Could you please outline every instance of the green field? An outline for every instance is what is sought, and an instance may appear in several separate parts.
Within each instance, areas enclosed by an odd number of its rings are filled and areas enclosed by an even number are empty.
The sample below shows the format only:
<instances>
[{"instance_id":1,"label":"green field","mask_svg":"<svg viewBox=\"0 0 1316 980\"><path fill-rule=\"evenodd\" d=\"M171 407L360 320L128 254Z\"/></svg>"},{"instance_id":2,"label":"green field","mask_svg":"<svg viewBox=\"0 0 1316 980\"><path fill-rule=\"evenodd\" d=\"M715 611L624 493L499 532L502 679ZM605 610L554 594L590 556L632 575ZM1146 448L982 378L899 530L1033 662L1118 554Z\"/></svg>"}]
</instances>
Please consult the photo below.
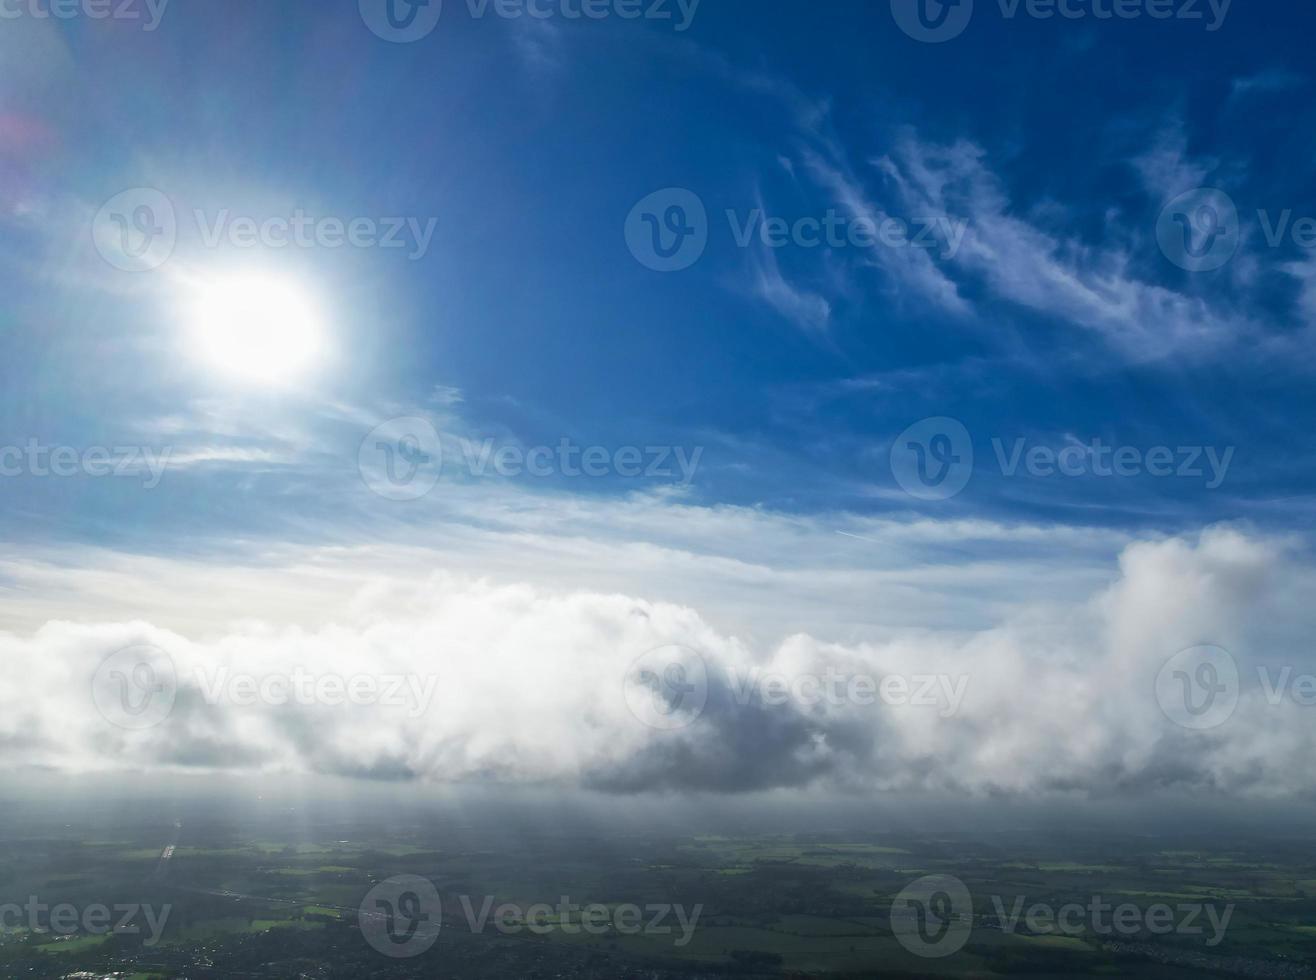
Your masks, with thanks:
<instances>
[{"instance_id":1,"label":"green field","mask_svg":"<svg viewBox=\"0 0 1316 980\"><path fill-rule=\"evenodd\" d=\"M546 834L528 836L511 847L473 827L461 836L416 828L384 834L356 827L317 839L264 835L247 839L181 835L171 860L161 861L162 847L129 838L89 842L37 838L9 842L0 855L0 878L8 895L48 895L50 902L131 901L170 905L162 942L152 950L130 937L10 931L0 943L0 966L32 976L61 976L78 968L133 967L139 976L205 975L206 964L245 957L351 964L370 954L357 927L361 900L376 883L398 874L430 878L442 897L442 944L476 976L525 961L646 964L670 977L701 969L748 970L755 976L860 974L878 970L942 976L1188 976L1206 969L1252 975L1301 976L1316 960L1316 864L1300 843L1167 848L1153 839L1051 844L1024 835L984 839L902 835L715 835L629 838L622 842ZM895 930L892 908L903 888L925 875L955 875L972 896L967 939L954 955L929 960L910 951ZM1155 934L1140 927L1114 940L1085 919L1073 933L1058 931L1053 916L1023 920L1021 911L1039 903L1052 910L1097 899L1110 904L1231 907L1227 930L1209 946L1205 936ZM683 940L678 929L629 932L611 922L596 935L581 928L583 913L554 908L561 897L607 909L676 903L701 910ZM475 908L546 903L554 909L534 919L545 935L535 935L519 912L480 924L468 921L461 895ZM1021 918L1011 926L1001 915L1016 907Z\"/></svg>"}]
</instances>

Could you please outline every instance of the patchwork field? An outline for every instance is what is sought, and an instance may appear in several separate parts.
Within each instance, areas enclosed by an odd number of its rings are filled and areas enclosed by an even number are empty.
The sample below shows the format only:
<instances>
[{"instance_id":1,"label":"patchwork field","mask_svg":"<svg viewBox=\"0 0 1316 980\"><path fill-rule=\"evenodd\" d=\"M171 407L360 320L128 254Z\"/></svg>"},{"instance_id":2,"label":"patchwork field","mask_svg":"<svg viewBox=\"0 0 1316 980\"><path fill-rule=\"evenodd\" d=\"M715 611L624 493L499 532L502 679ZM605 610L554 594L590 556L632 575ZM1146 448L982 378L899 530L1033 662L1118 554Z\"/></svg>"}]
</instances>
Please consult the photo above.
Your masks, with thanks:
<instances>
[{"instance_id":1,"label":"patchwork field","mask_svg":"<svg viewBox=\"0 0 1316 980\"><path fill-rule=\"evenodd\" d=\"M834 834L663 837L526 833L512 840L490 828L332 826L243 840L204 826L162 824L96 841L42 834L0 841L0 901L21 905L37 895L44 906L149 905L170 911L156 942L142 930L60 934L49 922L11 922L0 939L0 967L5 976L60 977L86 970L137 978L231 976L236 962L248 977L410 976L407 970L442 962L457 976L500 976L510 969L553 968L574 976L617 976L641 967L658 976L1148 976L1308 976L1316 962L1316 855L1302 842L1189 846L1149 838L1061 844L1020 833L992 837ZM434 946L415 960L382 958L362 939L362 898L378 884L400 874L427 877L441 896L442 931ZM956 911L965 925L964 940L945 956L922 956L897 924L911 883L949 877L963 885L971 904ZM626 929L618 912L629 907L670 910L661 927ZM1139 918L1135 928L1110 929L1115 907ZM1158 907L1171 910L1175 929L1155 929ZM586 906L597 906L602 926L589 930ZM942 920L922 922L934 935Z\"/></svg>"}]
</instances>

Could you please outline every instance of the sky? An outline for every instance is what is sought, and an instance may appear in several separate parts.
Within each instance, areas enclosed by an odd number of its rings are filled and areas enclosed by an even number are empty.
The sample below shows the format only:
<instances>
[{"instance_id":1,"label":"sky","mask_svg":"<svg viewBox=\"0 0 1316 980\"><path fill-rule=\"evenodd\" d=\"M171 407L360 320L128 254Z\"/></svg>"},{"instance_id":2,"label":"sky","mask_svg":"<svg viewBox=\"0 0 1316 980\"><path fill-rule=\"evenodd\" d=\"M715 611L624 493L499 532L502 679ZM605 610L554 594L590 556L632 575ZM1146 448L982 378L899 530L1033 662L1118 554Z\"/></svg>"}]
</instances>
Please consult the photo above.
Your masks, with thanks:
<instances>
[{"instance_id":1,"label":"sky","mask_svg":"<svg viewBox=\"0 0 1316 980\"><path fill-rule=\"evenodd\" d=\"M1308 9L1300 5L1168 0L777 2L378 0L311 5L78 0L55 16L47 0L0 1L0 325L0 533L0 739L10 763L68 770L307 772L368 779L554 784L612 793L788 790L1112 795L1169 789L1237 797L1306 795L1316 730L1310 609L1316 237ZM405 705L240 702L214 674L402 678ZM168 672L168 712L148 727L126 726L96 698L109 664ZM897 692L818 699L800 679L932 679L929 705ZM698 680L700 704L644 706L649 687L665 698L673 662ZM751 682L768 674L787 681L782 698ZM1210 712L1219 683L1230 713Z\"/></svg>"}]
</instances>

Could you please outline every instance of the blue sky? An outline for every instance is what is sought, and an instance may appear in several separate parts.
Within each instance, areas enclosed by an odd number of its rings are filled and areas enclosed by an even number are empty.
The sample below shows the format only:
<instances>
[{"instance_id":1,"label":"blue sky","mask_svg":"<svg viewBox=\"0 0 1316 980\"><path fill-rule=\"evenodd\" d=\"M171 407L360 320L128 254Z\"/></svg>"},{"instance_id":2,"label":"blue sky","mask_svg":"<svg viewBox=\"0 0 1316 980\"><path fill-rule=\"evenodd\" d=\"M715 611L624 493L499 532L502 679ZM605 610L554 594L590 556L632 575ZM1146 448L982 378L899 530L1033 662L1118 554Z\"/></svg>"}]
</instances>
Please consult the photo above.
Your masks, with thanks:
<instances>
[{"instance_id":1,"label":"blue sky","mask_svg":"<svg viewBox=\"0 0 1316 980\"><path fill-rule=\"evenodd\" d=\"M1009 19L982 2L964 35L936 45L902 34L887 5L701 4L684 32L663 21L478 18L450 0L434 33L410 45L383 42L349 5L311 17L257 5L167 7L152 33L133 23L10 21L6 58L19 79L3 98L8 125L27 134L7 153L6 321L14 346L4 368L13 434L76 445L133 440L141 424L226 399L350 449L351 431L330 433L322 405L426 405L436 387L460 392L460 425L526 443L704 446L693 499L806 513L899 511L1166 529L1237 517L1299 531L1309 514L1309 393L1312 303L1302 301L1310 249L1268 246L1256 212L1315 217L1301 9L1231 8L1218 31L1196 21ZM191 212L435 218L433 244L418 262L389 249L272 249L259 260L312 280L334 315L335 366L300 393L234 392L178 364L175 313L155 278L100 267L76 219L127 187L158 187L182 214L176 265L231 262L233 248L206 248ZM145 501L106 485L13 490L12 529L98 534L87 514L120 514L145 524L206 509L208 530L278 514L298 477L240 480L211 466L201 482L178 472ZM1010 448L1018 439L1055 448L1077 443L1235 449L1227 480L1208 493L1198 479L1002 478L993 439ZM964 222L960 262L930 249L737 246L728 210L743 224L755 209L788 220L870 214ZM967 491L929 507L902 494L890 474L889 445L908 425L936 415L966 422L979 460ZM1242 246L1224 270L1186 274L1157 249L1156 218L1170 198L1200 185L1225 189L1242 212ZM691 189L709 209L709 248L692 268L662 275L642 267L626 249L621 226L635 201L668 186ZM631 493L636 481L606 479L555 483L555 491Z\"/></svg>"},{"instance_id":2,"label":"blue sky","mask_svg":"<svg viewBox=\"0 0 1316 980\"><path fill-rule=\"evenodd\" d=\"M1106 0L1070 3L1073 19L977 0L961 34L934 44L903 31L891 3L706 0L677 20L571 17L577 0L548 4L546 18L509 18L446 0L432 33L402 44L371 31L382 4L167 3L157 22L35 17L43 0L24 0L0 25L0 206L1 448L69 447L78 473L55 479L24 463L4 477L0 529L15 548L0 568L5 628L24 633L58 622L135 623L211 639L250 621L311 629L393 605L400 582L429 596L453 575L467 587L622 593L697 611L707 622L650 612L677 633L772 645L800 632L844 644L933 630L977 653L1045 607L1103 608L1129 601L1130 582L1169 584L1176 607L1147 660L1211 637L1303 636L1290 583L1309 580L1316 318L1316 220L1309 40L1316 15L1299 4L1123 3L1140 17L1105 17ZM657 272L643 254L643 231L668 221L674 201L707 244L684 269ZM129 238L144 193L167 202L177 233L147 271L124 271ZM551 461L542 475L471 468L483 448L515 458L564 443L608 457L597 477ZM284 288L316 337L310 369L282 374L271 351L286 326L261 320ZM376 492L387 464L443 459L432 487L401 500ZM233 221L289 221L315 222L314 241L243 244ZM909 229L903 241L814 243L825 223ZM86 472L91 447L133 456L120 477ZM616 461L631 446L664 472L628 476ZM1292 560L1289 587L1260 588L1263 569ZM247 369L274 366L272 383L219 369L235 353ZM1145 609L1103 623L1122 638ZM1250 602L1259 589L1283 611L1262 616ZM365 244L342 244L350 223L365 222ZM763 220L806 231L776 242ZM1203 624L1189 598L1224 610ZM403 247L384 247L378 231L392 225ZM1149 8L1204 16L1153 19Z\"/></svg>"}]
</instances>

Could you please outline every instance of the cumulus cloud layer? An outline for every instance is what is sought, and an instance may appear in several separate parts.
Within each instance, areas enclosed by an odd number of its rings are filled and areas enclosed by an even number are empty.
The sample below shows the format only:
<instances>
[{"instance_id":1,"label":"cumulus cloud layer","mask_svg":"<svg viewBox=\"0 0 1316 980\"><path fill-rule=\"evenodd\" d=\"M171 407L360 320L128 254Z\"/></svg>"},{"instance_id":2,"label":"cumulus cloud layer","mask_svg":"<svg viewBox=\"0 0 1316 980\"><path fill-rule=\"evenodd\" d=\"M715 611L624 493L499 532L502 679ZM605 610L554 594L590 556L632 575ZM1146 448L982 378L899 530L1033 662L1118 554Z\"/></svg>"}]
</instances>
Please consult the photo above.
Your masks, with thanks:
<instances>
[{"instance_id":1,"label":"cumulus cloud layer","mask_svg":"<svg viewBox=\"0 0 1316 980\"><path fill-rule=\"evenodd\" d=\"M1271 704L1254 668L1311 670L1304 643L1311 634L1311 570L1277 542L1218 528L1195 538L1138 543L1124 549L1113 584L1081 602L1016 607L993 629L907 632L866 643L834 643L800 632L763 645L721 632L693 607L616 595L477 581L443 574L365 592L334 624L311 630L252 623L200 641L143 622L90 625L53 620L28 636L1 635L0 735L5 763L73 770L115 769L315 772L373 778L530 783L631 792L662 790L740 791L809 787L870 791L948 791L972 794L1113 793L1168 787L1216 790L1227 794L1304 795L1311 784L1316 710L1287 697ZM1199 643L1218 643L1236 656L1243 680L1238 709L1218 727L1196 732L1171 721L1154 694L1157 675L1175 652ZM92 694L108 655L138 643L166 651L178 677L172 712L153 727L124 728L98 710ZM296 675L373 681L361 704L316 695L304 703L284 688L281 703L234 685ZM702 688L697 702L670 702L664 665L683 656L687 670L674 679ZM854 678L869 677L882 693L855 698ZM404 683L391 703L382 694L394 677Z\"/></svg>"}]
</instances>

